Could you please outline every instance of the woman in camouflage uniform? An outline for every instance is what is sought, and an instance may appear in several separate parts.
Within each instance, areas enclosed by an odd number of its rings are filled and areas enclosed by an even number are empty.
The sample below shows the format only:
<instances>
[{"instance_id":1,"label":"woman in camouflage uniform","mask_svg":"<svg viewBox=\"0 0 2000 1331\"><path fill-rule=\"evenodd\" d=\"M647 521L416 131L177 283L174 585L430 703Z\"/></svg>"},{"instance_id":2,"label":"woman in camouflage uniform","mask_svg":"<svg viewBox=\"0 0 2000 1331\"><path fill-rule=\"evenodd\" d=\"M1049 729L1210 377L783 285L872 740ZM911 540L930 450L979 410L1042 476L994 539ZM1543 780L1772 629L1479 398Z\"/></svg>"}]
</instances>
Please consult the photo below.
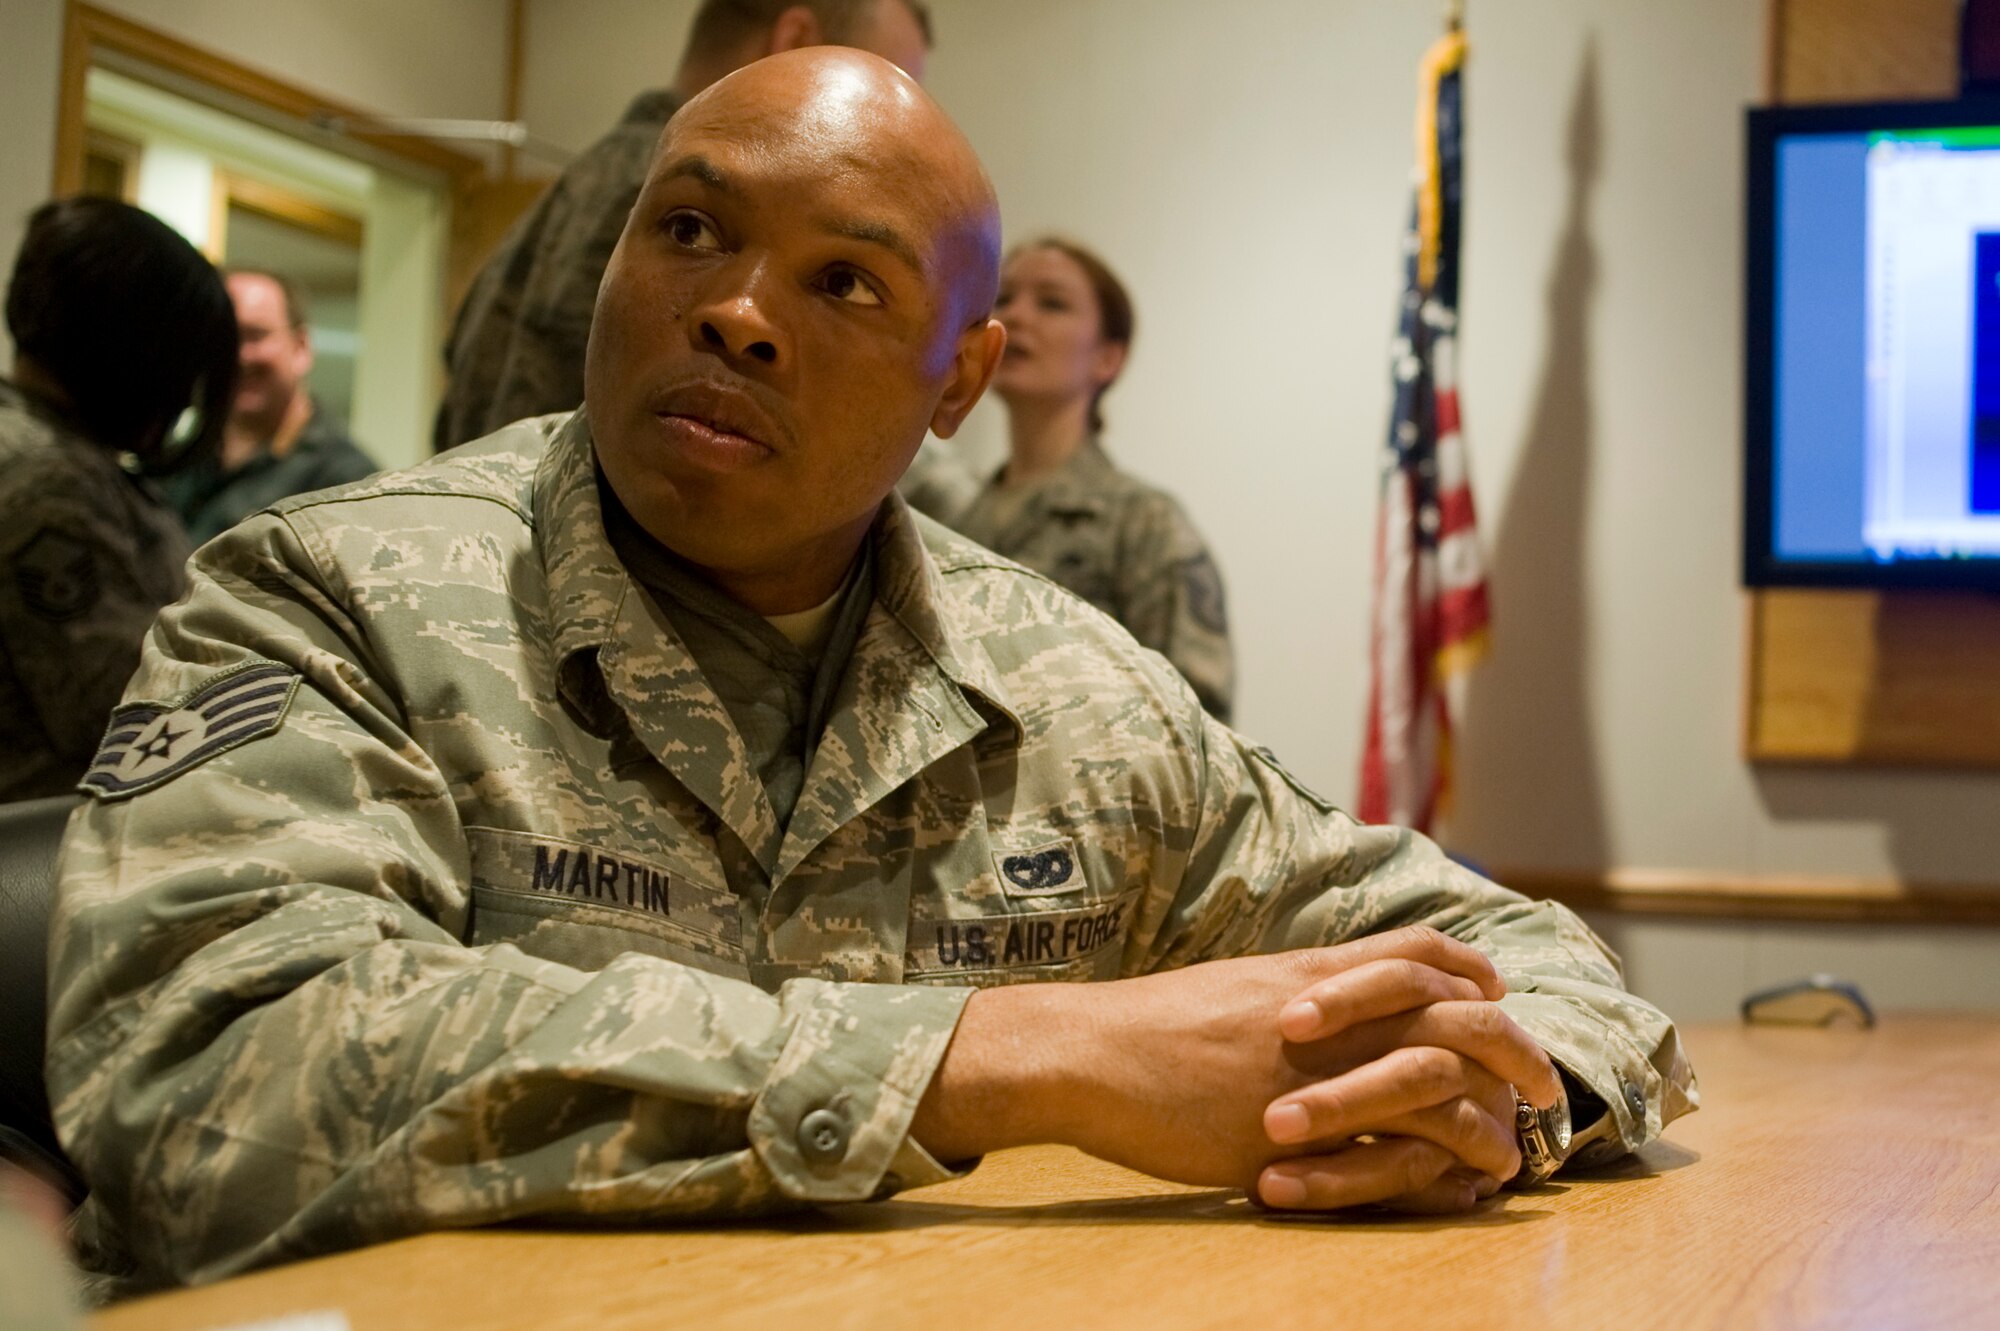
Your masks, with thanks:
<instances>
[{"instance_id":1,"label":"woman in camouflage uniform","mask_svg":"<svg viewBox=\"0 0 2000 1331\"><path fill-rule=\"evenodd\" d=\"M1042 238L1016 248L1005 261L995 315L1008 330L1008 346L992 387L1010 411L1010 459L952 522L963 534L1057 582L1117 619L1142 644L1160 652L1181 672L1211 714L1227 722L1232 700L1233 670L1220 575L1200 535L1174 498L1115 467L1098 440L1104 424L1099 403L1123 367L1134 333L1133 303L1121 282L1095 254L1067 239Z\"/></svg>"}]
</instances>

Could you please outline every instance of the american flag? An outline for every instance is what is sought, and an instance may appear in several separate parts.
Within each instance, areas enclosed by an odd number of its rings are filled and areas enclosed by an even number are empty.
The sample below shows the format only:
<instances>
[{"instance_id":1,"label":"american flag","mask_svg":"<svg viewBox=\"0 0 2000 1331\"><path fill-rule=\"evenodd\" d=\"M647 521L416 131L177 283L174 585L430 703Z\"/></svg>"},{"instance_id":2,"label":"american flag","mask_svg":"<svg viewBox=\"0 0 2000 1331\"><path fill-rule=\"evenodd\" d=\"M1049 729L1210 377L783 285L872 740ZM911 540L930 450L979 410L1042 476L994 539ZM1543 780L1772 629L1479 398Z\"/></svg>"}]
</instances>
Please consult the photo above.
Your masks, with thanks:
<instances>
[{"instance_id":1,"label":"american flag","mask_svg":"<svg viewBox=\"0 0 2000 1331\"><path fill-rule=\"evenodd\" d=\"M1479 548L1460 422L1455 360L1462 204L1462 73L1467 47L1456 25L1429 50L1422 65L1417 125L1418 166L1412 228L1406 242L1406 285L1392 357L1395 397L1380 492L1371 632L1371 682L1359 812L1365 822L1391 822L1426 831L1447 806L1451 788L1451 714L1445 681L1473 665L1485 649L1489 615L1486 575Z\"/></svg>"}]
</instances>

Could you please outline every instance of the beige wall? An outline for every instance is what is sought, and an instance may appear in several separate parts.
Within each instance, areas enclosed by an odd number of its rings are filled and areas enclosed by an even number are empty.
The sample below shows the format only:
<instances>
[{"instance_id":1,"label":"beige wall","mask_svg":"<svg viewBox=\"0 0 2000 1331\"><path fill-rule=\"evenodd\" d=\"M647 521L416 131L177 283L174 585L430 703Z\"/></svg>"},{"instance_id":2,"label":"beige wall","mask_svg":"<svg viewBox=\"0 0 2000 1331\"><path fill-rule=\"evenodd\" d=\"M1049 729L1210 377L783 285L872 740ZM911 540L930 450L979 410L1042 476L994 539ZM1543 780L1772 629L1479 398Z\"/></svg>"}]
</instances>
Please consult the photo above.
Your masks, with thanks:
<instances>
[{"instance_id":1,"label":"beige wall","mask_svg":"<svg viewBox=\"0 0 2000 1331\"><path fill-rule=\"evenodd\" d=\"M1855 982L1878 1011L1957 1010L2000 1012L2000 968L1993 961L2000 948L2000 930L1937 926L1872 926L1649 918L1591 913L1588 920L1623 958L1629 987L1683 1022L1731 1020L1746 994L1822 972Z\"/></svg>"},{"instance_id":2,"label":"beige wall","mask_svg":"<svg viewBox=\"0 0 2000 1331\"><path fill-rule=\"evenodd\" d=\"M1762 6L1731 0L1646 5L1585 0L1512 0L1473 9L1462 377L1483 531L1495 571L1496 651L1471 688L1457 846L1489 863L1541 868L1660 867L1738 874L1900 875L1921 880L2000 884L2000 778L1957 773L1752 772L1737 756L1743 608L1735 585L1740 457L1741 111L1761 94ZM1112 450L1181 495L1211 539L1228 578L1242 666L1241 723L1339 799L1352 795L1365 679L1362 639L1379 444L1389 400L1384 362L1406 198L1415 61L1436 28L1436 5L1257 0L1221 22L1197 0L938 0L941 41L929 83L977 142L1000 188L1012 237L1058 226L1102 246L1137 292L1141 333L1128 377L1107 401ZM997 446L998 412L984 406L972 426L986 448Z\"/></svg>"},{"instance_id":3,"label":"beige wall","mask_svg":"<svg viewBox=\"0 0 2000 1331\"><path fill-rule=\"evenodd\" d=\"M507 0L336 0L95 0L102 7L305 87L389 115L496 118L501 114L505 74Z\"/></svg>"},{"instance_id":4,"label":"beige wall","mask_svg":"<svg viewBox=\"0 0 2000 1331\"><path fill-rule=\"evenodd\" d=\"M1542 868L1658 867L1733 874L1831 874L2000 884L2000 777L1948 773L1754 772L1737 756L1743 608L1735 585L1740 459L1741 108L1761 95L1762 6L1731 0L1652 5L1594 0L1515 0L1472 7L1463 385L1484 537L1495 571L1496 651L1471 688L1456 847L1490 864ZM1376 464L1389 398L1384 366L1408 176L1415 59L1436 29L1436 5L1257 0L1221 22L1197 0L938 1L942 41L929 83L974 137L1001 190L1011 237L1059 226L1103 247L1136 290L1142 330L1129 375L1107 402L1110 444L1124 461L1179 492L1211 539L1228 579L1243 676L1239 723L1340 800L1352 797L1365 681L1363 643ZM1819 968L1851 975L1883 1006L2000 1006L2000 931L1624 919L1599 920L1631 963L1634 986L1688 1019L1727 1017L1745 991ZM999 413L983 406L971 428L989 451L998 446Z\"/></svg>"},{"instance_id":5,"label":"beige wall","mask_svg":"<svg viewBox=\"0 0 2000 1331\"><path fill-rule=\"evenodd\" d=\"M387 114L492 118L501 114L504 81L506 0L428 0L420 5L391 0L343 0L337 4L303 0L101 0L101 7L334 98ZM8 127L7 147L0 159L0 278L18 245L24 215L47 197L52 177L63 11L61 0L8 0L0 9L0 121Z\"/></svg>"},{"instance_id":6,"label":"beige wall","mask_svg":"<svg viewBox=\"0 0 2000 1331\"><path fill-rule=\"evenodd\" d=\"M584 149L617 121L629 101L639 92L671 83L695 4L693 0L528 0L521 112L533 135L573 152Z\"/></svg>"}]
</instances>

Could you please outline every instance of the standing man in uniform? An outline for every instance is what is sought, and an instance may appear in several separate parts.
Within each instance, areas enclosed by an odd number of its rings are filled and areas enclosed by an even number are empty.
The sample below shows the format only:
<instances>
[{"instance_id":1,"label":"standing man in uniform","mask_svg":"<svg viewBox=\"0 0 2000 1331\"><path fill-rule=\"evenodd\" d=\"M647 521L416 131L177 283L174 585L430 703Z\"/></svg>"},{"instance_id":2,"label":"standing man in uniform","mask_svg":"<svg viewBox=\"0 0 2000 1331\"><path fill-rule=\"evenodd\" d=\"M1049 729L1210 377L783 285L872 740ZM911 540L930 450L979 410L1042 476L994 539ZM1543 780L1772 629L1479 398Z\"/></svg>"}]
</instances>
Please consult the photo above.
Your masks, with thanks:
<instances>
[{"instance_id":1,"label":"standing man in uniform","mask_svg":"<svg viewBox=\"0 0 2000 1331\"><path fill-rule=\"evenodd\" d=\"M226 278L240 333L240 367L236 396L220 454L174 477L166 487L194 542L201 543L266 506L291 496L366 478L379 469L305 387L314 359L305 298L295 281L274 272L236 268Z\"/></svg>"},{"instance_id":2,"label":"standing man in uniform","mask_svg":"<svg viewBox=\"0 0 2000 1331\"><path fill-rule=\"evenodd\" d=\"M1244 1187L1270 1206L1464 1211L1532 1161L1531 1180L1562 1159L1516 1143L1516 1114L1569 1104L1586 1164L1638 1147L1693 1104L1693 1078L1667 1018L1623 989L1615 962L1574 914L1486 883L1407 830L1359 826L1210 716L1173 669L1086 602L911 512L892 487L927 431L952 436L999 364L997 201L968 143L911 79L875 56L823 48L776 55L718 82L674 118L604 279L590 336L585 409L519 424L415 469L260 515L196 555L190 596L160 618L71 825L52 943L49 1089L63 1141L93 1188L83 1227L96 1253L146 1282L193 1281L430 1228L555 1215L684 1222L864 1201L947 1177L1001 1146L1060 1141L1175 1181Z\"/></svg>"},{"instance_id":3,"label":"standing man in uniform","mask_svg":"<svg viewBox=\"0 0 2000 1331\"><path fill-rule=\"evenodd\" d=\"M680 105L727 73L769 55L826 43L873 51L920 81L931 40L930 12L920 0L704 0L694 18L673 85L639 95L616 127L575 160L520 220L478 273L462 303L444 352L450 381L436 421L434 444L441 451L528 417L575 409L583 401L585 348L600 280L642 184L662 129Z\"/></svg>"}]
</instances>

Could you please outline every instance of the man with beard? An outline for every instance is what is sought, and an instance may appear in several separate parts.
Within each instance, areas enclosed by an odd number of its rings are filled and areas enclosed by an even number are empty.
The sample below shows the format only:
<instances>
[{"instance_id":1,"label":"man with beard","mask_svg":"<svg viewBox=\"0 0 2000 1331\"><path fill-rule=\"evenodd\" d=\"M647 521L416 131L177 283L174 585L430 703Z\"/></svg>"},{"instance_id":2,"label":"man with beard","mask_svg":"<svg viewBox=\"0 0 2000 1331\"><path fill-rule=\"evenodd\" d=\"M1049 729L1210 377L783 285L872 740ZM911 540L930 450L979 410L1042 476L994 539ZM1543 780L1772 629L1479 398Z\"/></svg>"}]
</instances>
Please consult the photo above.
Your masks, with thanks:
<instances>
[{"instance_id":1,"label":"man with beard","mask_svg":"<svg viewBox=\"0 0 2000 1331\"><path fill-rule=\"evenodd\" d=\"M202 542L280 499L368 477L379 469L304 386L314 358L303 293L290 278L263 270L235 269L226 278L240 333L240 365L236 397L219 455L172 478L166 489L194 541Z\"/></svg>"}]
</instances>

